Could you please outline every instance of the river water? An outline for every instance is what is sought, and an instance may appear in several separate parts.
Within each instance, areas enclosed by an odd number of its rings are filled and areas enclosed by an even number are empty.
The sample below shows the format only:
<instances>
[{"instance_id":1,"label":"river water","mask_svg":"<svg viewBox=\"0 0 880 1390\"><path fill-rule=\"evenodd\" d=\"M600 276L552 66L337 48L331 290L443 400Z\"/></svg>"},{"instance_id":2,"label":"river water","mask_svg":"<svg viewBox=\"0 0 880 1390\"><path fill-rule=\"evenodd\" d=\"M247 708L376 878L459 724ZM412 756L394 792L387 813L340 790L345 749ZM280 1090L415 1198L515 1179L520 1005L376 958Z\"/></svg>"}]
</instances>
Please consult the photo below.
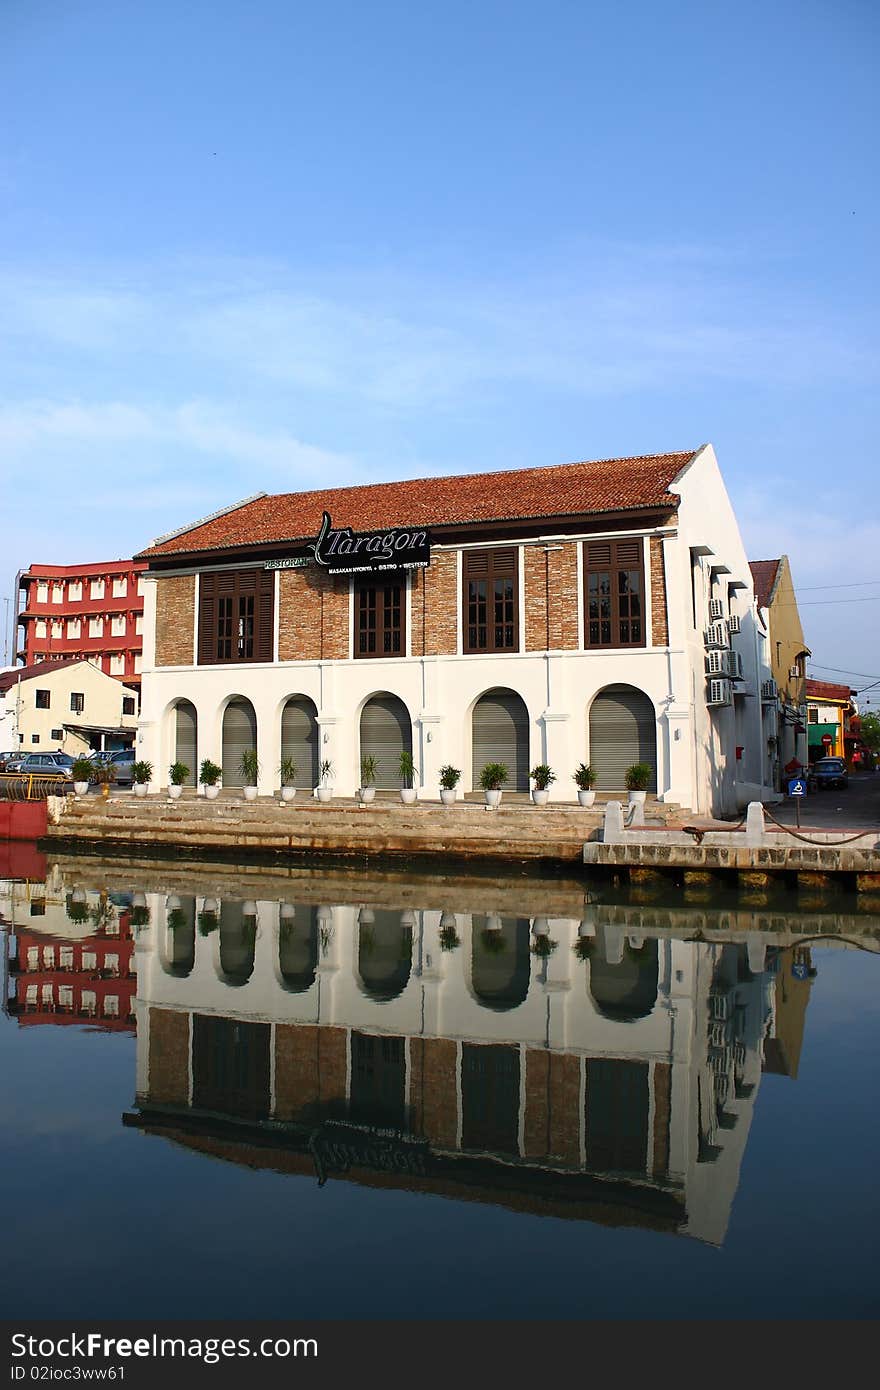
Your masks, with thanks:
<instances>
[{"instance_id":1,"label":"river water","mask_svg":"<svg viewBox=\"0 0 880 1390\"><path fill-rule=\"evenodd\" d=\"M69 856L0 884L7 976L1 1025L6 1257L2 1281L7 1317L495 1318L862 1317L877 1315L878 1050L880 920L833 902L802 908L610 897L575 880L493 879L121 863Z\"/></svg>"}]
</instances>

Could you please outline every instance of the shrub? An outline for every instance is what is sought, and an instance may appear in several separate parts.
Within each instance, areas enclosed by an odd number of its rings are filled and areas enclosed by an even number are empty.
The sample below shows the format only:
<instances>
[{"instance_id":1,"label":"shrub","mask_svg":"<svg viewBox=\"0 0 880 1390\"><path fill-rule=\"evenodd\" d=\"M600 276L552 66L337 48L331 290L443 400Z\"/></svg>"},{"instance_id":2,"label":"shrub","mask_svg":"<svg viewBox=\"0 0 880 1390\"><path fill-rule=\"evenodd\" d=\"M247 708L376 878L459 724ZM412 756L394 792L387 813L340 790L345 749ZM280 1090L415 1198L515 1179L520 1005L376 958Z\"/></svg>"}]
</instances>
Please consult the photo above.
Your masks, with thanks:
<instances>
[{"instance_id":1,"label":"shrub","mask_svg":"<svg viewBox=\"0 0 880 1390\"><path fill-rule=\"evenodd\" d=\"M360 768L361 776L361 783L362 787L367 787L372 786L375 782L377 770L377 760L374 756L368 755L361 758Z\"/></svg>"},{"instance_id":2,"label":"shrub","mask_svg":"<svg viewBox=\"0 0 880 1390\"><path fill-rule=\"evenodd\" d=\"M539 764L532 769L530 775L534 781L536 790L547 790L551 784L556 780L556 776L550 766L545 764Z\"/></svg>"},{"instance_id":3,"label":"shrub","mask_svg":"<svg viewBox=\"0 0 880 1390\"><path fill-rule=\"evenodd\" d=\"M447 764L440 768L439 773L439 783L441 788L445 790L455 790L461 777L461 771L451 765Z\"/></svg>"},{"instance_id":4,"label":"shrub","mask_svg":"<svg viewBox=\"0 0 880 1390\"><path fill-rule=\"evenodd\" d=\"M95 770L95 766L88 758L82 757L78 757L74 762L72 768L72 776L75 781L85 782L89 782L94 774Z\"/></svg>"},{"instance_id":5,"label":"shrub","mask_svg":"<svg viewBox=\"0 0 880 1390\"><path fill-rule=\"evenodd\" d=\"M485 791L501 789L508 780L508 770L507 765L500 763L486 763L479 774L479 785Z\"/></svg>"},{"instance_id":6,"label":"shrub","mask_svg":"<svg viewBox=\"0 0 880 1390\"><path fill-rule=\"evenodd\" d=\"M290 755L282 756L279 766L279 774L282 786L293 786L297 773L297 765L294 759Z\"/></svg>"},{"instance_id":7,"label":"shrub","mask_svg":"<svg viewBox=\"0 0 880 1390\"><path fill-rule=\"evenodd\" d=\"M628 790L646 790L650 784L652 776L652 768L644 762L638 762L627 768L625 774L625 785Z\"/></svg>"},{"instance_id":8,"label":"shrub","mask_svg":"<svg viewBox=\"0 0 880 1390\"><path fill-rule=\"evenodd\" d=\"M180 761L176 761L169 767L169 777L172 785L183 786L186 782L190 774L190 768L184 763Z\"/></svg>"},{"instance_id":9,"label":"shrub","mask_svg":"<svg viewBox=\"0 0 880 1390\"><path fill-rule=\"evenodd\" d=\"M407 750L401 750L399 757L399 774L402 786L406 788L412 788L417 772L414 762L412 753Z\"/></svg>"},{"instance_id":10,"label":"shrub","mask_svg":"<svg viewBox=\"0 0 880 1390\"><path fill-rule=\"evenodd\" d=\"M239 772L245 780L246 785L255 786L258 780L260 767L256 748L249 748L242 751L239 762Z\"/></svg>"},{"instance_id":11,"label":"shrub","mask_svg":"<svg viewBox=\"0 0 880 1390\"><path fill-rule=\"evenodd\" d=\"M222 768L218 765L209 759L204 759L201 765L200 770L199 779L201 784L207 786L216 786L222 775Z\"/></svg>"},{"instance_id":12,"label":"shrub","mask_svg":"<svg viewBox=\"0 0 880 1390\"><path fill-rule=\"evenodd\" d=\"M132 773L134 782L140 785L146 785L151 781L153 774L153 764L145 760L135 761L132 767Z\"/></svg>"},{"instance_id":13,"label":"shrub","mask_svg":"<svg viewBox=\"0 0 880 1390\"><path fill-rule=\"evenodd\" d=\"M596 771L593 767L582 762L578 766L573 774L573 778L578 786L579 790L591 790L594 786L597 779L597 775Z\"/></svg>"}]
</instances>

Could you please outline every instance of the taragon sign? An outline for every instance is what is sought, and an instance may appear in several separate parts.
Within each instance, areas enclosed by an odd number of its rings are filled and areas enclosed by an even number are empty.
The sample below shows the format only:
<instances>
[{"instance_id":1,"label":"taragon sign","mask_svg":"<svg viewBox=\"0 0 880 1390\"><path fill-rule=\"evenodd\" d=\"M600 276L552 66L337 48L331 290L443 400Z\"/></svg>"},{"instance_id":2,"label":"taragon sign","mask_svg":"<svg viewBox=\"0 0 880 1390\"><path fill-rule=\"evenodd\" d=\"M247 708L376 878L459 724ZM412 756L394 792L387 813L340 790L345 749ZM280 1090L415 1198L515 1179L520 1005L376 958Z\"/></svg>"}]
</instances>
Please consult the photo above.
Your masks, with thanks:
<instances>
[{"instance_id":1,"label":"taragon sign","mask_svg":"<svg viewBox=\"0 0 880 1390\"><path fill-rule=\"evenodd\" d=\"M344 1122L327 1121L313 1131L308 1140L308 1147L313 1156L319 1186L323 1186L331 1174L343 1174L354 1168L368 1168L374 1171L425 1176L430 1153L428 1141L408 1138L392 1132L357 1126Z\"/></svg>"},{"instance_id":2,"label":"taragon sign","mask_svg":"<svg viewBox=\"0 0 880 1390\"><path fill-rule=\"evenodd\" d=\"M430 533L422 528L396 527L376 532L356 533L349 527L333 528L329 512L324 512L318 538L307 547L313 553L314 561L331 573L366 573L406 569L427 568L430 564ZM311 562L308 557L300 556L264 562L267 569L300 568Z\"/></svg>"}]
</instances>

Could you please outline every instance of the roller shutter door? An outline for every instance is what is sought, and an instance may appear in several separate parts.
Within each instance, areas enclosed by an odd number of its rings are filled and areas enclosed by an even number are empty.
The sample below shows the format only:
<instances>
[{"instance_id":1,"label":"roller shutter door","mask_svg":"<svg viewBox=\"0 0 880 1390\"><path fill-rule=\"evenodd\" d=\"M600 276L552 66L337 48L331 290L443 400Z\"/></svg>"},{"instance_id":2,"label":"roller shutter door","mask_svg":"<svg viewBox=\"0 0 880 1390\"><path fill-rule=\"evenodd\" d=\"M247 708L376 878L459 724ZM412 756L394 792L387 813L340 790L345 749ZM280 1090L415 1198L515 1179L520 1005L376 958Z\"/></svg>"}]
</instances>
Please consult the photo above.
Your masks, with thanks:
<instances>
[{"instance_id":1,"label":"roller shutter door","mask_svg":"<svg viewBox=\"0 0 880 1390\"><path fill-rule=\"evenodd\" d=\"M406 708L400 700L392 695L372 698L364 708L361 717L361 757L373 756L377 759L376 788L400 788L399 757L402 751L412 752L411 722Z\"/></svg>"},{"instance_id":2,"label":"roller shutter door","mask_svg":"<svg viewBox=\"0 0 880 1390\"><path fill-rule=\"evenodd\" d=\"M473 716L473 787L478 790L480 772L484 765L490 762L504 763L508 770L507 790L529 791L529 724L527 710L521 698L512 691L497 689L488 692L475 706Z\"/></svg>"},{"instance_id":3,"label":"roller shutter door","mask_svg":"<svg viewBox=\"0 0 880 1390\"><path fill-rule=\"evenodd\" d=\"M293 757L297 770L293 785L302 789L313 789L319 782L318 731L315 707L307 697L298 697L287 701L282 714L282 757Z\"/></svg>"},{"instance_id":4,"label":"roller shutter door","mask_svg":"<svg viewBox=\"0 0 880 1390\"><path fill-rule=\"evenodd\" d=\"M627 685L612 685L601 691L594 701L590 711L590 763L597 771L596 789L601 792L623 792L625 788L625 770L635 762L645 762L653 769L648 791L657 792L656 718L652 704L644 694Z\"/></svg>"},{"instance_id":5,"label":"roller shutter door","mask_svg":"<svg viewBox=\"0 0 880 1390\"><path fill-rule=\"evenodd\" d=\"M231 701L224 714L222 744L222 779L224 787L240 787L245 784L240 769L241 754L247 749L255 748L257 743L256 720L253 709L249 701Z\"/></svg>"},{"instance_id":6,"label":"roller shutter door","mask_svg":"<svg viewBox=\"0 0 880 1390\"><path fill-rule=\"evenodd\" d=\"M197 777L197 716L195 708L189 701L183 701L177 705L175 713L176 720L175 741L175 761L183 762L190 770L186 783L187 786L195 786Z\"/></svg>"}]
</instances>

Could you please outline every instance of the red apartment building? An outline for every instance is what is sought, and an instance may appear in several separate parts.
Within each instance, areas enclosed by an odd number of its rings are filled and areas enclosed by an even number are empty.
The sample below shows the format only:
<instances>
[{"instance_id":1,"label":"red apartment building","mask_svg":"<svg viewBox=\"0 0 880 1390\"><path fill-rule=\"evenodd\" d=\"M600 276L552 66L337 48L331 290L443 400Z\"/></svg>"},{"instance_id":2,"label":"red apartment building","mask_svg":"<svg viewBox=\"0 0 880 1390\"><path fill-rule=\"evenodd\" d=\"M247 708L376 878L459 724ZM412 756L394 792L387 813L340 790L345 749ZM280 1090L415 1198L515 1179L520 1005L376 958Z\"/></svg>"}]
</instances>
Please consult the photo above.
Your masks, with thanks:
<instances>
[{"instance_id":1,"label":"red apartment building","mask_svg":"<svg viewBox=\"0 0 880 1390\"><path fill-rule=\"evenodd\" d=\"M109 1032L135 1032L134 1005L136 986L133 933L126 908L117 917L85 939L69 939L16 928L15 949L8 966L15 993L6 1004L10 1015L17 1017L20 1025L87 1023ZM32 912L40 907L39 898L31 901Z\"/></svg>"},{"instance_id":2,"label":"red apartment building","mask_svg":"<svg viewBox=\"0 0 880 1390\"><path fill-rule=\"evenodd\" d=\"M142 630L144 606L141 577L147 566L129 559L85 565L59 566L35 564L21 574L18 622L20 643L16 655L27 667L45 661L75 657L91 661L107 674L139 689L141 681Z\"/></svg>"}]
</instances>

